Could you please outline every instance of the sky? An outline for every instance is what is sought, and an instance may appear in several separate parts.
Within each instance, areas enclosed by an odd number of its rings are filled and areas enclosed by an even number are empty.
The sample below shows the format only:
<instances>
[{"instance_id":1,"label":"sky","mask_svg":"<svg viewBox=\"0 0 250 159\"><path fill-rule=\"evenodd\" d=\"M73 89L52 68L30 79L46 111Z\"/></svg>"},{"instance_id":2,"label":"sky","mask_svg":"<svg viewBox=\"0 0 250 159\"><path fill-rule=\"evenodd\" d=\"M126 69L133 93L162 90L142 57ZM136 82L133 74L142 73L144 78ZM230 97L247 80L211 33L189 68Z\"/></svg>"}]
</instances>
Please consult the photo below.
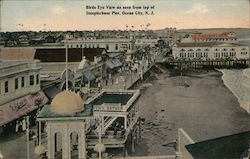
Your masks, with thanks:
<instances>
[{"instance_id":1,"label":"sky","mask_svg":"<svg viewBox=\"0 0 250 159\"><path fill-rule=\"evenodd\" d=\"M39 30L46 31L85 30L108 30L119 29L123 30L128 29L144 29L148 25L147 29L162 29L168 27L175 27L178 29L203 28L250 28L250 9L249 0L0 0L1 8L0 13L1 31L41 31ZM117 6L149 6L149 7L153 6L154 15L145 15L141 16L137 15L108 15L96 16L90 15L86 15L86 5L91 6L104 6L108 5ZM106 9L102 11L108 11Z\"/></svg>"}]
</instances>

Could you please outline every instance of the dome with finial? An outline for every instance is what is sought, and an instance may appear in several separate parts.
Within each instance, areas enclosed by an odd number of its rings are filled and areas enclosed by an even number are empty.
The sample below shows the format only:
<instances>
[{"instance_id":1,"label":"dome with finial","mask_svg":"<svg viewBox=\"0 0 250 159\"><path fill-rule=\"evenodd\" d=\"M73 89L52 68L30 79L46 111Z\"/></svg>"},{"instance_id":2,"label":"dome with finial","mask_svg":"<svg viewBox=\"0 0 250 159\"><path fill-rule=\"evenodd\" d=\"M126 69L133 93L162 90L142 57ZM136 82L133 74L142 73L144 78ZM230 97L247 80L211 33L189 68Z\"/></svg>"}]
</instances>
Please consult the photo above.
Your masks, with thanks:
<instances>
[{"instance_id":1,"label":"dome with finial","mask_svg":"<svg viewBox=\"0 0 250 159\"><path fill-rule=\"evenodd\" d=\"M63 91L55 96L51 103L51 111L57 114L64 115L68 115L83 111L84 109L84 104L82 99L79 94L76 93L72 91Z\"/></svg>"}]
</instances>

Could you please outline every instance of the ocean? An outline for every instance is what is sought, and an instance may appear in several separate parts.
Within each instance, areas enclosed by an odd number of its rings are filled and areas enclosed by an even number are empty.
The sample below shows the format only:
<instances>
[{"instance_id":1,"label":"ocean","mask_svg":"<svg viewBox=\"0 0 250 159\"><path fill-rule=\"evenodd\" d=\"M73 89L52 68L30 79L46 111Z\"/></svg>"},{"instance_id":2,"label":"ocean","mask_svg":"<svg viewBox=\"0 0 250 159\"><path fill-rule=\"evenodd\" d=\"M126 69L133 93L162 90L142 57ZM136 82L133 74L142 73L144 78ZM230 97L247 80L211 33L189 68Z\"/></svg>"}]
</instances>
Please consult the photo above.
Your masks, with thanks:
<instances>
[{"instance_id":1,"label":"ocean","mask_svg":"<svg viewBox=\"0 0 250 159\"><path fill-rule=\"evenodd\" d=\"M246 68L248 69L220 69L219 71L223 72L222 79L224 83L231 91L237 98L239 103L241 107L247 111L249 114L250 112L250 68Z\"/></svg>"}]
</instances>

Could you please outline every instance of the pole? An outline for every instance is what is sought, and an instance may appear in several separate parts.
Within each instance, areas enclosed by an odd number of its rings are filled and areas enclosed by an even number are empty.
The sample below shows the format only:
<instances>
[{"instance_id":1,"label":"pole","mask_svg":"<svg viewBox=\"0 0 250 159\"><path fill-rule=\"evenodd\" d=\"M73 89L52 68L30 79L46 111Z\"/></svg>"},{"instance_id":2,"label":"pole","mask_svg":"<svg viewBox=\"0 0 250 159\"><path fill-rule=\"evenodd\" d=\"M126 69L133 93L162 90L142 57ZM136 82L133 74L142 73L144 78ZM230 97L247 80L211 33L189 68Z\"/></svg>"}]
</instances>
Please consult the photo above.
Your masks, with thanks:
<instances>
[{"instance_id":1,"label":"pole","mask_svg":"<svg viewBox=\"0 0 250 159\"><path fill-rule=\"evenodd\" d=\"M101 146L101 129L99 132L99 143ZM99 159L101 159L102 155L101 157L101 148L99 148Z\"/></svg>"},{"instance_id":2,"label":"pole","mask_svg":"<svg viewBox=\"0 0 250 159\"><path fill-rule=\"evenodd\" d=\"M41 146L41 121L38 122L39 126L39 146Z\"/></svg>"},{"instance_id":3,"label":"pole","mask_svg":"<svg viewBox=\"0 0 250 159\"><path fill-rule=\"evenodd\" d=\"M26 135L27 139L26 137L27 141L27 159L30 159L29 148L30 150L29 143L29 116L27 116L26 119Z\"/></svg>"},{"instance_id":4,"label":"pole","mask_svg":"<svg viewBox=\"0 0 250 159\"><path fill-rule=\"evenodd\" d=\"M65 38L66 50L66 91L68 91L68 48L67 43Z\"/></svg>"}]
</instances>

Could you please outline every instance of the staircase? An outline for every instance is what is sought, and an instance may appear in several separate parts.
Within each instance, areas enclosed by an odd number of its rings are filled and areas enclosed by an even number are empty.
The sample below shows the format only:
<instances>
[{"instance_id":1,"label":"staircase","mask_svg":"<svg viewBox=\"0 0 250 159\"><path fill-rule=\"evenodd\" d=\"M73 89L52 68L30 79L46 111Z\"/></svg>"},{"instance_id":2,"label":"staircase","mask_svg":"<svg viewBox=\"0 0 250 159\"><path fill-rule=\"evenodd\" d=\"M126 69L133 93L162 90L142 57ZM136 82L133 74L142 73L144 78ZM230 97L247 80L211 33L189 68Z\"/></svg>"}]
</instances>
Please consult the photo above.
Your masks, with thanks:
<instances>
[{"instance_id":1,"label":"staircase","mask_svg":"<svg viewBox=\"0 0 250 159\"><path fill-rule=\"evenodd\" d=\"M115 117L111 116L113 117L109 116L104 120L104 124L103 127L101 123L100 122L95 131L98 132L101 130L102 134L105 134L105 132L110 126L117 118L118 117Z\"/></svg>"}]
</instances>

